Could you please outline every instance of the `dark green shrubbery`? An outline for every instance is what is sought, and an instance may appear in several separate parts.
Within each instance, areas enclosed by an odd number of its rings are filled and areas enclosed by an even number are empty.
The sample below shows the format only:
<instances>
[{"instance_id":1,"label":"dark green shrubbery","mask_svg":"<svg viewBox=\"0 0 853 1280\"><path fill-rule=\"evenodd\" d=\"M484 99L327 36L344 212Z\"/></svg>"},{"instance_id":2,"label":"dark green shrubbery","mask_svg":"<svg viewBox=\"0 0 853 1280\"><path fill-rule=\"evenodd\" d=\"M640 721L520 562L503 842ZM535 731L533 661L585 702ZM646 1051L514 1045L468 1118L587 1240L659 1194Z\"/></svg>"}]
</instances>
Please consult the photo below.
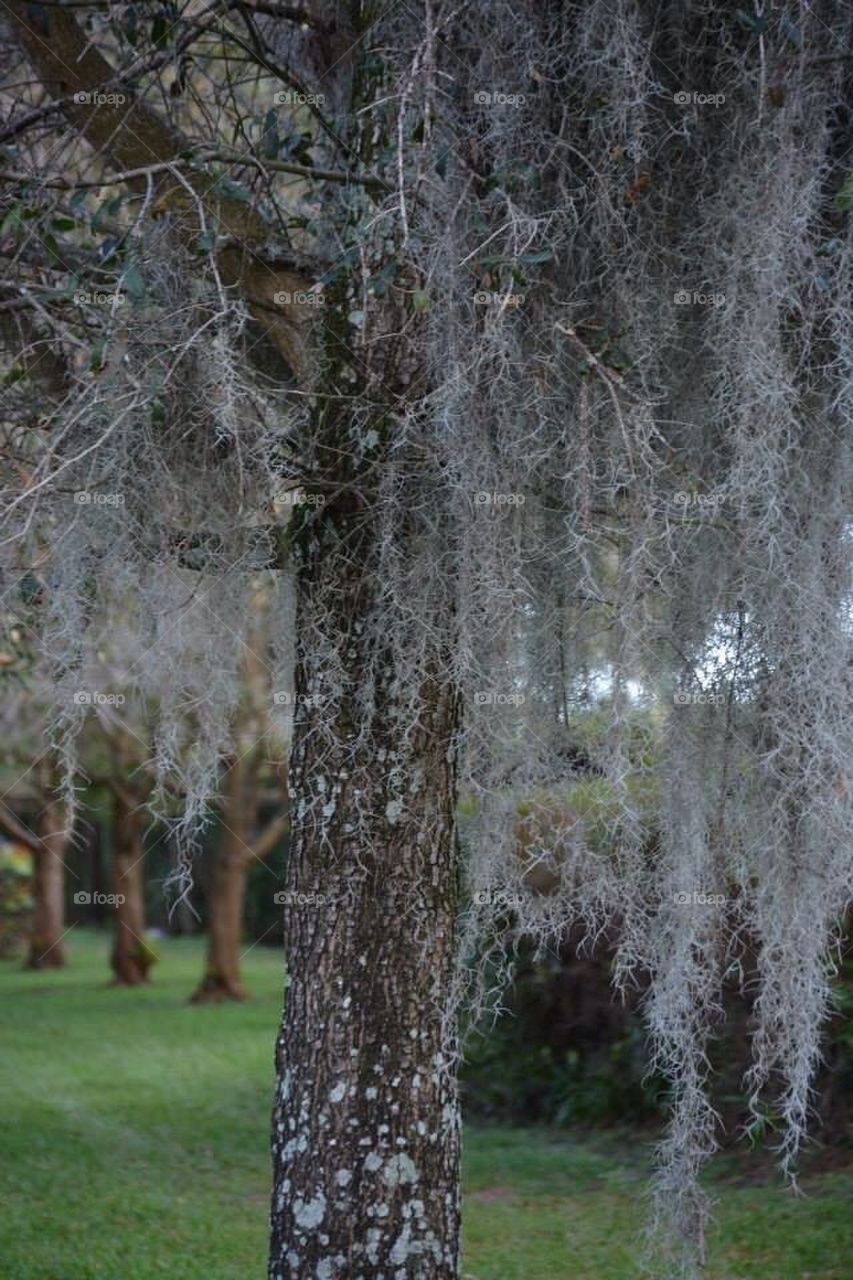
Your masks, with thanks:
<instances>
[{"instance_id":1,"label":"dark green shrubbery","mask_svg":"<svg viewBox=\"0 0 853 1280\"><path fill-rule=\"evenodd\" d=\"M645 1036L636 1006L624 1007L614 999L610 986L610 957L581 957L569 942L559 954L534 961L530 948L522 949L516 981L506 1000L507 1012L493 1026L471 1033L462 1086L469 1113L521 1123L539 1121L560 1125L642 1121L660 1113L664 1084L659 1078L646 1076Z\"/></svg>"},{"instance_id":2,"label":"dark green shrubbery","mask_svg":"<svg viewBox=\"0 0 853 1280\"><path fill-rule=\"evenodd\" d=\"M610 984L610 957L605 948L594 957L579 955L570 939L558 954L534 961L531 947L521 948L517 978L505 1001L507 1012L493 1024L471 1032L463 1075L463 1095L468 1116L520 1124L538 1122L561 1126L643 1123L666 1115L667 1085L661 1077L647 1074L646 1039L640 1004L641 994L627 1007L615 1001ZM847 958L835 984L837 1013L827 1027L823 1068L816 1079L814 1133L823 1143L853 1144L853 958ZM734 988L726 992L726 1020L710 1051L715 1070L713 1101L722 1118L726 1144L746 1132L755 1145L775 1142L770 1113L760 1132L751 1124L741 1080L749 1063L750 1005Z\"/></svg>"}]
</instances>

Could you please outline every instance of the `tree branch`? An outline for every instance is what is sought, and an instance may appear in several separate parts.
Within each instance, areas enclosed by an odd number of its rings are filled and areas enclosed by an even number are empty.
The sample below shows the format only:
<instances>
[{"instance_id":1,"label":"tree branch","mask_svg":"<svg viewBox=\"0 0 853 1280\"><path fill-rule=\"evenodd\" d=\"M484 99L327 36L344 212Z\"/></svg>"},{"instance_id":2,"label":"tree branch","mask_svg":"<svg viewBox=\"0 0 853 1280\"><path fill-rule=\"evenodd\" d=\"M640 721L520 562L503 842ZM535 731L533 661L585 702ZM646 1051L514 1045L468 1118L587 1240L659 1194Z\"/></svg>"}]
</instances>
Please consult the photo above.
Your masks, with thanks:
<instances>
[{"instance_id":1,"label":"tree branch","mask_svg":"<svg viewBox=\"0 0 853 1280\"><path fill-rule=\"evenodd\" d=\"M285 810L274 818L264 827L255 840L251 842L252 851L256 858L263 860L270 853L277 842L285 833L289 829L290 821L289 813Z\"/></svg>"},{"instance_id":2,"label":"tree branch","mask_svg":"<svg viewBox=\"0 0 853 1280\"><path fill-rule=\"evenodd\" d=\"M41 840L27 829L4 804L0 802L0 829L4 830L9 837L36 853L40 853L45 846Z\"/></svg>"}]
</instances>

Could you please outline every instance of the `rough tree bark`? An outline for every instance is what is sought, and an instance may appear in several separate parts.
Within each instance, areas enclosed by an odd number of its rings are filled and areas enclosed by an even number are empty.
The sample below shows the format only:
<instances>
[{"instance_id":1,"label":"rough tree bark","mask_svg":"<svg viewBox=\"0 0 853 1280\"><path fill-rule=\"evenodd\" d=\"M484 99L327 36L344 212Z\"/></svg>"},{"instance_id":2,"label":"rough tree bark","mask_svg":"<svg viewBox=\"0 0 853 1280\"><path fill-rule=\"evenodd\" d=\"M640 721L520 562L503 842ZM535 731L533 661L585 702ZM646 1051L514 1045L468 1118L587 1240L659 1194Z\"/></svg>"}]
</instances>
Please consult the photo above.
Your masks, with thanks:
<instances>
[{"instance_id":1,"label":"rough tree bark","mask_svg":"<svg viewBox=\"0 0 853 1280\"><path fill-rule=\"evenodd\" d=\"M147 982L152 956L145 939L144 868L144 850L142 824L132 797L126 795L120 786L114 789L113 832L113 891L116 896L115 935L111 958L115 985L135 986Z\"/></svg>"},{"instance_id":2,"label":"rough tree bark","mask_svg":"<svg viewBox=\"0 0 853 1280\"><path fill-rule=\"evenodd\" d=\"M369 614L375 584L360 570L373 532L363 513L328 513L322 531L309 540L301 576L301 609L310 611L317 589L332 587L341 612L328 623L349 633L347 673L352 694L330 737L320 741L309 719L296 725L291 762L293 793L300 797L285 896L285 940L289 983L278 1049L279 1080L273 1122L274 1183L270 1280L454 1277L457 1273L459 1124L446 1009L452 974L456 886L452 749L456 712L453 693L425 682L419 693L419 726L407 742L398 730L411 708L394 706L392 655L388 655L388 687L368 720L356 707L362 672L370 665ZM305 660L298 670L297 692L309 693Z\"/></svg>"},{"instance_id":3,"label":"rough tree bark","mask_svg":"<svg viewBox=\"0 0 853 1280\"><path fill-rule=\"evenodd\" d=\"M417 413L428 381L423 363L421 322L411 300L422 283L411 277L387 220L373 242L362 230L370 215L354 231L362 246L360 264L327 287L317 365L320 382L306 466L333 496L294 515L293 549L298 563L296 708L290 768L294 836L285 892L285 947L289 982L277 1053L278 1084L273 1116L270 1280L449 1280L457 1275L459 1131L451 993L455 955L457 867L455 753L459 699L454 688L434 675L452 645L452 609L435 618L422 658L413 661L385 631L381 548L390 540L401 557L417 555L418 519L403 500L389 513L380 494L381 479L400 446L399 421ZM386 91L366 41L349 79L349 120L369 122L355 127L349 144L367 167L389 152L374 109ZM362 303L362 278L395 265L396 277L388 290L352 314L354 296ZM333 693L325 682L327 662L334 662ZM345 397L323 395L326 388L346 387ZM342 238L349 214L341 209Z\"/></svg>"}]
</instances>

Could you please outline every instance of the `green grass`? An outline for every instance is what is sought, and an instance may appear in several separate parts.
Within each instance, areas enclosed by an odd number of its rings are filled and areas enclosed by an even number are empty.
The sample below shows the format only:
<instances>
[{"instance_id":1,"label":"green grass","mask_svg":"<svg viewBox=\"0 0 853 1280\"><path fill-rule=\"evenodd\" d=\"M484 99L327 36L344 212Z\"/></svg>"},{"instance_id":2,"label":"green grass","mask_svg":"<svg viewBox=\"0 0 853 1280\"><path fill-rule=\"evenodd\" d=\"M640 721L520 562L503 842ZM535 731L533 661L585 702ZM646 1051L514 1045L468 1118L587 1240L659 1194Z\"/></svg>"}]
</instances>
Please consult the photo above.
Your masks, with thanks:
<instances>
[{"instance_id":1,"label":"green grass","mask_svg":"<svg viewBox=\"0 0 853 1280\"><path fill-rule=\"evenodd\" d=\"M190 1006L185 1002L201 971L201 944L193 939L158 943L162 956L150 988L130 991L106 988L108 939L77 929L68 937L71 966L65 972L24 973L11 961L0 962L0 1127L0 1278L11 1280L263 1280L268 1182L267 1124L272 1084L272 1051L280 1001L281 959L278 953L256 946L243 962L252 1000L243 1006ZM465 1276L480 1280L625 1280L639 1276L637 1236L642 1220L649 1145L644 1140L471 1127L466 1131ZM716 1184L717 1218L710 1239L709 1280L848 1280L853 1270L853 1176L848 1172L806 1178L807 1198L795 1200L779 1186L734 1181L729 1161L726 1180Z\"/></svg>"}]
</instances>

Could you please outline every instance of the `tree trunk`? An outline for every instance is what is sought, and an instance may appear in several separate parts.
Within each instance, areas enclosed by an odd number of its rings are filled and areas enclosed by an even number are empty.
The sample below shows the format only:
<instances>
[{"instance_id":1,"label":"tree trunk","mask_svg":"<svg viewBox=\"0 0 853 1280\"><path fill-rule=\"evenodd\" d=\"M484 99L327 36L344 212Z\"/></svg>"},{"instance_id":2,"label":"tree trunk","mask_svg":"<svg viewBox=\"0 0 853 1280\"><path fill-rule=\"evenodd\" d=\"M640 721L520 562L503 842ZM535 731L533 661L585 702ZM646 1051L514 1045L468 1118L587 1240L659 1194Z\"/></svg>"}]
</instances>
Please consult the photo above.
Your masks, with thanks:
<instances>
[{"instance_id":1,"label":"tree trunk","mask_svg":"<svg viewBox=\"0 0 853 1280\"><path fill-rule=\"evenodd\" d=\"M454 1277L457 1269L459 1129L448 999L452 975L456 891L453 776L448 751L455 727L453 699L445 690L423 689L420 729L406 748L378 713L371 738L355 752L342 724L334 741L319 742L307 725L296 727L292 752L293 788L304 804L334 809L327 821L303 821L296 827L285 896L285 937L289 983L278 1049L279 1082L273 1122L274 1184L270 1280ZM378 760L398 762L397 781L413 785L405 812ZM326 560L311 571L327 575L344 567ZM352 835L354 814L364 815Z\"/></svg>"},{"instance_id":2,"label":"tree trunk","mask_svg":"<svg viewBox=\"0 0 853 1280\"><path fill-rule=\"evenodd\" d=\"M242 1000L246 994L240 980L239 963L247 873L252 854L247 842L249 835L243 783L244 760L238 759L227 772L225 780L222 840L214 868L212 890L209 905L209 921L205 972L202 981L191 998L193 1003L231 999Z\"/></svg>"},{"instance_id":3,"label":"tree trunk","mask_svg":"<svg viewBox=\"0 0 853 1280\"><path fill-rule=\"evenodd\" d=\"M245 1000L246 993L240 978L240 950L243 934L243 906L246 900L246 878L253 859L262 861L289 826L287 807L287 782L283 788L284 810L254 838L248 830L248 818L254 821L257 810L257 778L255 753L250 759L243 757L228 771L224 797L223 839L214 868L213 889L210 896L205 974L190 1000L194 1006L208 1000ZM244 768L248 773L247 785L242 785L240 774Z\"/></svg>"},{"instance_id":4,"label":"tree trunk","mask_svg":"<svg viewBox=\"0 0 853 1280\"><path fill-rule=\"evenodd\" d=\"M28 956L25 967L32 969L58 968L65 966L65 953L62 941L64 930L64 856L68 841L65 806L61 802L49 794L40 821L40 844L34 852L34 916Z\"/></svg>"},{"instance_id":5,"label":"tree trunk","mask_svg":"<svg viewBox=\"0 0 853 1280\"><path fill-rule=\"evenodd\" d=\"M191 998L193 1003L245 999L246 993L240 978L239 964L248 859L240 850L234 848L232 842L226 841L217 859L209 908L209 928L205 972L202 981Z\"/></svg>"},{"instance_id":6,"label":"tree trunk","mask_svg":"<svg viewBox=\"0 0 853 1280\"><path fill-rule=\"evenodd\" d=\"M153 957L145 939L144 873L144 848L139 818L126 798L116 795L114 807L114 823L113 884L116 897L115 936L111 960L115 985L135 986L147 982Z\"/></svg>"},{"instance_id":7,"label":"tree trunk","mask_svg":"<svg viewBox=\"0 0 853 1280\"><path fill-rule=\"evenodd\" d=\"M315 456L306 468L335 481L333 497L293 516L293 546L297 561L297 654L290 776L293 836L283 901L288 985L277 1051L278 1083L273 1115L270 1280L449 1280L457 1275L459 1134L452 1007L457 880L455 748L459 699L451 682L436 678L451 646L452 608L436 608L431 625L410 634L387 604L383 556L391 542L395 554L415 556L425 536L416 493L402 497L391 515L379 500L376 477L399 457L398 413L402 418L418 343L418 319L403 313L412 283L368 313L373 344L329 384L348 386L349 397L322 399L315 420ZM327 296L328 361L341 362L340 322L348 307L345 282ZM390 336L394 335L394 368L382 358Z\"/></svg>"}]
</instances>

